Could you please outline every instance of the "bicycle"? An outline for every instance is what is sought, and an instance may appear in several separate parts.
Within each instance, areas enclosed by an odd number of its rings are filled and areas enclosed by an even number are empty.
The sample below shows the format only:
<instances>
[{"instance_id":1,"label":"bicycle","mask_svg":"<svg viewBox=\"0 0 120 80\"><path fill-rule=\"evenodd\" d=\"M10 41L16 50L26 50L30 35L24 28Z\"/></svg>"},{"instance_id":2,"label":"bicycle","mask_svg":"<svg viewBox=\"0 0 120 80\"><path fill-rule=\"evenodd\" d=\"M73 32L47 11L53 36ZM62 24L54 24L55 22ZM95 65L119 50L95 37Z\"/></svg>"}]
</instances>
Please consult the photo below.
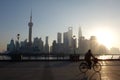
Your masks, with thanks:
<instances>
[{"instance_id":1,"label":"bicycle","mask_svg":"<svg viewBox=\"0 0 120 80\"><path fill-rule=\"evenodd\" d=\"M92 60L91 69L92 67L94 71L99 72L101 69L101 64L97 61L99 60L94 59L96 60ZM81 64L80 62L79 69L80 71L84 73L88 71L89 67L87 62L82 62Z\"/></svg>"}]
</instances>

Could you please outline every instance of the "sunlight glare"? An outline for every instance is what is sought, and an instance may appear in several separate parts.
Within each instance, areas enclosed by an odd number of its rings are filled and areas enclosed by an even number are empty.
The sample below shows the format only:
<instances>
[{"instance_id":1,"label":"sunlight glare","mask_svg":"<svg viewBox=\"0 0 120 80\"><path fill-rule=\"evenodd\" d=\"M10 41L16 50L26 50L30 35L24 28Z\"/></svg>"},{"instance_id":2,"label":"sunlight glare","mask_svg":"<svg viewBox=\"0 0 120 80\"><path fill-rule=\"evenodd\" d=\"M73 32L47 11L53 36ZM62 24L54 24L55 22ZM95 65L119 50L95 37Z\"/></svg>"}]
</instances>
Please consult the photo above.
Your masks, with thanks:
<instances>
[{"instance_id":1,"label":"sunlight glare","mask_svg":"<svg viewBox=\"0 0 120 80\"><path fill-rule=\"evenodd\" d=\"M96 33L95 34L99 43L102 44L108 48L112 47L113 39L114 39L113 36L112 32L111 32L107 29L100 29L96 30Z\"/></svg>"}]
</instances>

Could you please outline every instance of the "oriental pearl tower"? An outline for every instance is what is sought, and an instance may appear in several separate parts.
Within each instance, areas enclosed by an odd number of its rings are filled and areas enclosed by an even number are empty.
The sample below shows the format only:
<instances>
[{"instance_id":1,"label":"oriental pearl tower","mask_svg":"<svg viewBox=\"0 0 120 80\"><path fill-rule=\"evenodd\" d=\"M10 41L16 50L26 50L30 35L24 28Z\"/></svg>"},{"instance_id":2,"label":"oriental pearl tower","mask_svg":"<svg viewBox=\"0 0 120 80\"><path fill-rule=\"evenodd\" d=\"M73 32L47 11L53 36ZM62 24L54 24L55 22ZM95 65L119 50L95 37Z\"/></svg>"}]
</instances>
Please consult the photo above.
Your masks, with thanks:
<instances>
[{"instance_id":1,"label":"oriental pearl tower","mask_svg":"<svg viewBox=\"0 0 120 80\"><path fill-rule=\"evenodd\" d=\"M30 22L28 23L29 29L29 34L28 38L29 42L28 41L30 48L32 45L32 28L33 24L32 19L32 12L31 10Z\"/></svg>"}]
</instances>

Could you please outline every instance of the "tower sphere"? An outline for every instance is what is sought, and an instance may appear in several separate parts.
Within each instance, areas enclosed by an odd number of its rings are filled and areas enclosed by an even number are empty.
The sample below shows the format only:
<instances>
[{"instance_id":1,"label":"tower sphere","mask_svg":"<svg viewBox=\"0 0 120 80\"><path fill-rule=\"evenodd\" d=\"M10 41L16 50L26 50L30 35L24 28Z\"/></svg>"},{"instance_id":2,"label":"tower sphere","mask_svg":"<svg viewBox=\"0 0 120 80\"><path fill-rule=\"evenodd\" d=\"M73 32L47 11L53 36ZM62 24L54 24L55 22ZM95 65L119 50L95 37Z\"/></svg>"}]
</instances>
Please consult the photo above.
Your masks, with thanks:
<instances>
[{"instance_id":1,"label":"tower sphere","mask_svg":"<svg viewBox=\"0 0 120 80\"><path fill-rule=\"evenodd\" d=\"M28 26L33 26L33 24L34 23L30 22L29 21Z\"/></svg>"}]
</instances>

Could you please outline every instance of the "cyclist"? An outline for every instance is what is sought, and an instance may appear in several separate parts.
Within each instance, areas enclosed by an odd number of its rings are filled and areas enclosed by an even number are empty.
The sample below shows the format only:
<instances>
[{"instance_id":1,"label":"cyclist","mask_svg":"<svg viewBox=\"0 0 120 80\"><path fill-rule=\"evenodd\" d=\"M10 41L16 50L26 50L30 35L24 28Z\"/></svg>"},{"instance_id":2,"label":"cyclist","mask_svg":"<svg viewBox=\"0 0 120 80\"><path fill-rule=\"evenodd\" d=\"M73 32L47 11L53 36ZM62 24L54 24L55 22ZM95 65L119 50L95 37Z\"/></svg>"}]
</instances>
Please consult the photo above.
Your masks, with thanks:
<instances>
[{"instance_id":1,"label":"cyclist","mask_svg":"<svg viewBox=\"0 0 120 80\"><path fill-rule=\"evenodd\" d=\"M85 60L88 64L90 70L91 69L91 65L92 63L91 58L95 59L94 60L98 59L94 57L90 49L89 49L87 53L85 55Z\"/></svg>"}]
</instances>

